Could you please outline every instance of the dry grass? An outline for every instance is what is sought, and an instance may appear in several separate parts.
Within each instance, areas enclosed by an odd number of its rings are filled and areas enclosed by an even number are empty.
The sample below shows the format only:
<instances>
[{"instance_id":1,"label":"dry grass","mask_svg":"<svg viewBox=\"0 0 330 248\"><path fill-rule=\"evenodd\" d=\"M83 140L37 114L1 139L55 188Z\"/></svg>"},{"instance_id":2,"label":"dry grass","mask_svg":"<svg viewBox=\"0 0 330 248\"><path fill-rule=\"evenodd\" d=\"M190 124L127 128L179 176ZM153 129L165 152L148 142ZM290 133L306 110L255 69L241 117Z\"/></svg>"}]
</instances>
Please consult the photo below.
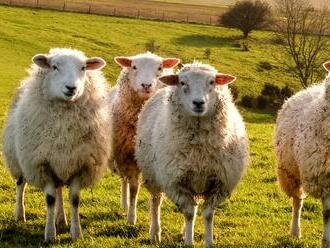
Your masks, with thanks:
<instances>
[{"instance_id":1,"label":"dry grass","mask_svg":"<svg viewBox=\"0 0 330 248\"><path fill-rule=\"evenodd\" d=\"M209 0L203 3L199 0L189 0L184 3L180 0L176 2L173 0L166 0L168 2L151 0L129 0L125 1L117 0L0 0L0 3L18 6L37 7L51 9L63 10L77 12L85 12L108 15L134 17L148 19L154 19L168 21L189 22L216 25L219 17L226 9L226 4L233 0L225 0L223 5L219 4L223 1L218 0L213 3Z\"/></svg>"}]
</instances>

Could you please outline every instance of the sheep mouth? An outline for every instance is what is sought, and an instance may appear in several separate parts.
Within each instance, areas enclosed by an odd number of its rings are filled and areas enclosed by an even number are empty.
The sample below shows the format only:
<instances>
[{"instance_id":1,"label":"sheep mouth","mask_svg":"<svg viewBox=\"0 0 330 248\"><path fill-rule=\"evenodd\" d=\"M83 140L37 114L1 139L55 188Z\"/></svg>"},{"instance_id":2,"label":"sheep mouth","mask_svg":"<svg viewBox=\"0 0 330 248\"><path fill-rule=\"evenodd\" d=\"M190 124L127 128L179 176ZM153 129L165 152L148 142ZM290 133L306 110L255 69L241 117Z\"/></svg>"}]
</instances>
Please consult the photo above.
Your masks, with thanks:
<instances>
[{"instance_id":1,"label":"sheep mouth","mask_svg":"<svg viewBox=\"0 0 330 248\"><path fill-rule=\"evenodd\" d=\"M200 114L204 113L205 109L203 108L195 108L197 107L193 108L193 112L198 113L196 114Z\"/></svg>"},{"instance_id":2,"label":"sheep mouth","mask_svg":"<svg viewBox=\"0 0 330 248\"><path fill-rule=\"evenodd\" d=\"M75 92L64 92L63 94L67 97L73 97L75 94Z\"/></svg>"},{"instance_id":3,"label":"sheep mouth","mask_svg":"<svg viewBox=\"0 0 330 248\"><path fill-rule=\"evenodd\" d=\"M154 91L151 89L143 89L140 91L142 94L146 94L147 95L152 93Z\"/></svg>"}]
</instances>

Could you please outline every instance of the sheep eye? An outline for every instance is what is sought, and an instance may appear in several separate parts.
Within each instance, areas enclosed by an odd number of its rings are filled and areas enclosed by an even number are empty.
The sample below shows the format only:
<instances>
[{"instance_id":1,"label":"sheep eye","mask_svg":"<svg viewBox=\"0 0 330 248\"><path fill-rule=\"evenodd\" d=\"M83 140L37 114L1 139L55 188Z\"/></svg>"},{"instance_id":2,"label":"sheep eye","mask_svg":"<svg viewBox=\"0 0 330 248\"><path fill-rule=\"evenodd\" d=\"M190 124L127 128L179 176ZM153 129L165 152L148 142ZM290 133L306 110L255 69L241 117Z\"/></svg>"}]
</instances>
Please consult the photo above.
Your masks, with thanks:
<instances>
[{"instance_id":1,"label":"sheep eye","mask_svg":"<svg viewBox=\"0 0 330 248\"><path fill-rule=\"evenodd\" d=\"M162 67L159 67L158 70L161 71L162 69Z\"/></svg>"},{"instance_id":2,"label":"sheep eye","mask_svg":"<svg viewBox=\"0 0 330 248\"><path fill-rule=\"evenodd\" d=\"M138 68L135 66L132 67L134 71L135 70Z\"/></svg>"},{"instance_id":3,"label":"sheep eye","mask_svg":"<svg viewBox=\"0 0 330 248\"><path fill-rule=\"evenodd\" d=\"M81 71L85 71L86 70L86 66L83 66L81 69Z\"/></svg>"},{"instance_id":4,"label":"sheep eye","mask_svg":"<svg viewBox=\"0 0 330 248\"><path fill-rule=\"evenodd\" d=\"M213 85L214 83L214 81L210 81L210 85Z\"/></svg>"},{"instance_id":5,"label":"sheep eye","mask_svg":"<svg viewBox=\"0 0 330 248\"><path fill-rule=\"evenodd\" d=\"M185 84L185 82L181 81L180 83L183 87Z\"/></svg>"},{"instance_id":6,"label":"sheep eye","mask_svg":"<svg viewBox=\"0 0 330 248\"><path fill-rule=\"evenodd\" d=\"M53 65L52 68L54 70L58 70L58 67L55 65Z\"/></svg>"}]
</instances>

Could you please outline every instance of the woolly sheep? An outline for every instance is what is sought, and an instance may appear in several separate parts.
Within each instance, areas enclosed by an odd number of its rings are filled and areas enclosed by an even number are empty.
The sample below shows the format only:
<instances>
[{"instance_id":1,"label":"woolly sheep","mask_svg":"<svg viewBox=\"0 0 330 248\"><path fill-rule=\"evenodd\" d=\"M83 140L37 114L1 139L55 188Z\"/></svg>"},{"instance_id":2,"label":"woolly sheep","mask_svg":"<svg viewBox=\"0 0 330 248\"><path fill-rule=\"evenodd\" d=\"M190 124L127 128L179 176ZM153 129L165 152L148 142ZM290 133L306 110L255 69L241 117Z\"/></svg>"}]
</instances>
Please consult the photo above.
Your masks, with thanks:
<instances>
[{"instance_id":1,"label":"woolly sheep","mask_svg":"<svg viewBox=\"0 0 330 248\"><path fill-rule=\"evenodd\" d=\"M105 67L105 60L96 57L88 59L81 51L71 49L56 48L50 50L49 54L39 54L33 57L34 64L31 69L28 78L24 80L19 90L15 101L11 108L4 131L4 153L7 166L13 177L17 182L16 220L25 220L24 203L24 190L27 182L40 188L44 191L47 205L47 218L45 232L45 241L53 241L56 235L55 218L55 203L57 208L56 224L66 224L62 196L62 186L70 185L71 221L71 237L76 238L82 236L78 210L80 192L81 188L93 185L100 177L107 165L110 154L110 115L107 103L107 86L102 74L98 69Z\"/></svg>"},{"instance_id":2,"label":"woolly sheep","mask_svg":"<svg viewBox=\"0 0 330 248\"><path fill-rule=\"evenodd\" d=\"M248 143L244 124L240 115L233 103L227 84L235 80L233 76L220 74L211 66L194 62L183 67L177 75L170 75L159 78L162 82L173 87L167 87L158 91L144 106L139 117L136 140L136 157L138 165L142 172L146 186L151 194L150 209L151 218L150 231L151 240L160 241L160 208L163 192L182 209L185 218L184 239L186 245L193 245L193 232L198 198L204 199L204 215L206 247L212 246L213 240L213 219L215 208L229 196L241 178L246 168L248 159Z\"/></svg>"},{"instance_id":3,"label":"woolly sheep","mask_svg":"<svg viewBox=\"0 0 330 248\"><path fill-rule=\"evenodd\" d=\"M289 197L293 197L293 203L291 227L291 234L298 238L301 236L300 225L300 217L304 199L308 193L317 198L321 198L323 203L324 230L322 242L322 248L330 248L330 180L329 176L330 168L329 161L330 157L328 151L330 134L329 129L330 117L330 74L325 81L319 85L313 86L298 93L285 102L278 114L276 125L274 142L278 166L277 170L279 182L281 187ZM330 72L330 62L328 62L323 65Z\"/></svg>"},{"instance_id":4,"label":"woolly sheep","mask_svg":"<svg viewBox=\"0 0 330 248\"><path fill-rule=\"evenodd\" d=\"M144 103L161 85L157 78L180 63L179 59L173 58L163 58L151 53L147 53L129 57L116 57L115 61L123 68L117 81L117 84L111 92L112 117L113 125L112 144L113 158L109 165L112 170L120 175L122 179L121 186L121 206L128 211L128 224L136 224L136 212L137 196L139 189L139 176L140 172L136 164L134 157L135 138L138 115ZM129 196L129 204L128 201L128 194Z\"/></svg>"}]
</instances>

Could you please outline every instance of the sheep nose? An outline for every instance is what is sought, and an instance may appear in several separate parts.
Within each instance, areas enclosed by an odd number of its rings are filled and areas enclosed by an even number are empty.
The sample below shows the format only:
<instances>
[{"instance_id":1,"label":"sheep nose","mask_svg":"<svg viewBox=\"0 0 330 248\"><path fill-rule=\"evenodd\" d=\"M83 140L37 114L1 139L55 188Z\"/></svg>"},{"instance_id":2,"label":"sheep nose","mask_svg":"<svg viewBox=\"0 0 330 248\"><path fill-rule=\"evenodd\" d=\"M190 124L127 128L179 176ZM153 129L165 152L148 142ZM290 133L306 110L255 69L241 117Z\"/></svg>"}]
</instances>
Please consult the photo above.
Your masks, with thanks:
<instances>
[{"instance_id":1,"label":"sheep nose","mask_svg":"<svg viewBox=\"0 0 330 248\"><path fill-rule=\"evenodd\" d=\"M76 91L76 87L74 86L66 86L67 89L70 93L74 93Z\"/></svg>"},{"instance_id":2,"label":"sheep nose","mask_svg":"<svg viewBox=\"0 0 330 248\"><path fill-rule=\"evenodd\" d=\"M151 88L152 84L144 83L141 84L144 89L147 90Z\"/></svg>"},{"instance_id":3,"label":"sheep nose","mask_svg":"<svg viewBox=\"0 0 330 248\"><path fill-rule=\"evenodd\" d=\"M203 106L205 103L205 101L201 100L193 100L193 105L198 108L204 107Z\"/></svg>"}]
</instances>

